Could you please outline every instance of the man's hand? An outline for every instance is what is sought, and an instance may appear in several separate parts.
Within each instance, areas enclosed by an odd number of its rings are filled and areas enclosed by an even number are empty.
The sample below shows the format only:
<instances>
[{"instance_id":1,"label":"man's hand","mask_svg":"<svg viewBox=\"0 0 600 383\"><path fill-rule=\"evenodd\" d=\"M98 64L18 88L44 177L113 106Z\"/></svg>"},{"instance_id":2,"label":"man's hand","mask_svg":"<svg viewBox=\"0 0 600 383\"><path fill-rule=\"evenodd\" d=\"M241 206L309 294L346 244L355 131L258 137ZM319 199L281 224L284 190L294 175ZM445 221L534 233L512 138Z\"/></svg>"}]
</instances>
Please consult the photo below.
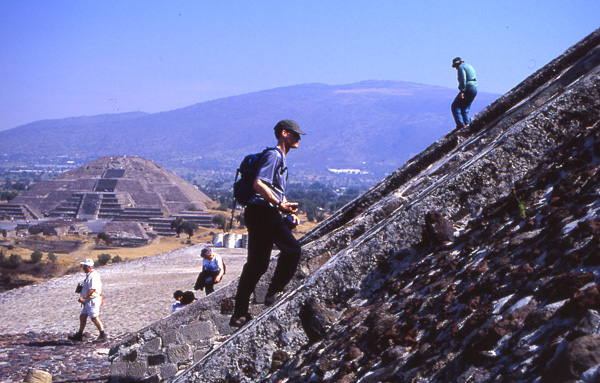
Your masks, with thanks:
<instances>
[{"instance_id":1,"label":"man's hand","mask_svg":"<svg viewBox=\"0 0 600 383\"><path fill-rule=\"evenodd\" d=\"M291 214L296 213L298 210L298 203L296 202L289 202L285 201L287 202L282 202L280 205L280 210L286 213Z\"/></svg>"},{"instance_id":2,"label":"man's hand","mask_svg":"<svg viewBox=\"0 0 600 383\"><path fill-rule=\"evenodd\" d=\"M291 218L292 217L294 225L297 225L301 222L300 221L296 214L290 214Z\"/></svg>"}]
</instances>

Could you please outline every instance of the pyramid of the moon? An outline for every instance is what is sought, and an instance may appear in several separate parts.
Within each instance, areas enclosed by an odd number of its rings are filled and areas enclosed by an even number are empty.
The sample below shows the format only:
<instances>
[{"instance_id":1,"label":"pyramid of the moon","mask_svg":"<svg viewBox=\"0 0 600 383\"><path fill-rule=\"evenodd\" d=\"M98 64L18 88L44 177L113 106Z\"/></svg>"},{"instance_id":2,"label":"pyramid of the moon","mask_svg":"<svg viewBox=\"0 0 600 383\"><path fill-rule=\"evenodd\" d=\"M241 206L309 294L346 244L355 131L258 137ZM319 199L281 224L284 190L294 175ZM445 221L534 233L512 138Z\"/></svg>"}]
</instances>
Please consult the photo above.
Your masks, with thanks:
<instances>
[{"instance_id":1,"label":"pyramid of the moon","mask_svg":"<svg viewBox=\"0 0 600 383\"><path fill-rule=\"evenodd\" d=\"M167 171L158 165L144 158L125 156L108 156L67 172L52 180L38 182L33 188L23 195L16 198L10 204L15 211L31 219L46 217L66 217L76 219L93 219L97 218L143 220L153 217L171 216L180 212L192 210L198 211L205 210L211 199L202 192L176 175Z\"/></svg>"}]
</instances>

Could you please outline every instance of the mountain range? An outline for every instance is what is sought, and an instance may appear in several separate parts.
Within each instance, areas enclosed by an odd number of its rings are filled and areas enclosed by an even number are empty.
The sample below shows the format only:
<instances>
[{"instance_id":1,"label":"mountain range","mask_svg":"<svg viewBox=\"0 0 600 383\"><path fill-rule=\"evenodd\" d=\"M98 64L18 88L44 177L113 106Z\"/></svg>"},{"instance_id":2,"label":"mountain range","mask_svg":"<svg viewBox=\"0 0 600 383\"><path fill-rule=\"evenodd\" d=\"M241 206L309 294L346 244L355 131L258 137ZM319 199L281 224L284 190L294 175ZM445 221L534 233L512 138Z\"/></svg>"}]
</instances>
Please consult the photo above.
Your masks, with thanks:
<instances>
[{"instance_id":1,"label":"mountain range","mask_svg":"<svg viewBox=\"0 0 600 383\"><path fill-rule=\"evenodd\" d=\"M303 137L300 150L292 154L291 166L318 174L328 168L355 168L378 175L389 173L440 137L453 129L454 125L450 112L450 104L458 91L442 87L395 81L366 81L346 85L307 84L278 88L205 102L172 111L151 114L136 112L39 121L0 132L0 151L6 155L37 156L47 158L65 156L87 162L109 155L134 155L149 159L169 168L188 168L233 171L245 154L258 151L275 142L271 129L279 119L295 119L308 134ZM481 92L474 103L472 115L495 100L499 95Z\"/></svg>"}]
</instances>

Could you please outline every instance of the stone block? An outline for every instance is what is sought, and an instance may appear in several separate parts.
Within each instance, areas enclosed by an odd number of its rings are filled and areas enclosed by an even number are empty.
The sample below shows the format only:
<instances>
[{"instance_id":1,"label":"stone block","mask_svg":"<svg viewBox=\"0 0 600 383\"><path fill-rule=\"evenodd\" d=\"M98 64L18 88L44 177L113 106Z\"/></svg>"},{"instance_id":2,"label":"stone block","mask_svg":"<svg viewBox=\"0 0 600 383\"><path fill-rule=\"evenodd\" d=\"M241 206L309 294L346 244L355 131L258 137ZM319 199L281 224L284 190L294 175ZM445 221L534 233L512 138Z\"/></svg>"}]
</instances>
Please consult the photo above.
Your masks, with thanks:
<instances>
[{"instance_id":1,"label":"stone block","mask_svg":"<svg viewBox=\"0 0 600 383\"><path fill-rule=\"evenodd\" d=\"M223 300L220 302L220 313L222 314L226 314L230 315L233 313L234 307L234 301L232 298L228 298Z\"/></svg>"},{"instance_id":2,"label":"stone block","mask_svg":"<svg viewBox=\"0 0 600 383\"><path fill-rule=\"evenodd\" d=\"M166 331L162 336L162 342L164 346L167 346L173 344L179 343L181 338L180 339L179 332L176 330L172 330L170 331Z\"/></svg>"},{"instance_id":3,"label":"stone block","mask_svg":"<svg viewBox=\"0 0 600 383\"><path fill-rule=\"evenodd\" d=\"M143 340L147 341L152 339L156 337L156 333L151 329L147 329L149 330L144 331L142 335L141 336Z\"/></svg>"},{"instance_id":4,"label":"stone block","mask_svg":"<svg viewBox=\"0 0 600 383\"><path fill-rule=\"evenodd\" d=\"M30 369L27 374L27 375L25 379L25 383L48 383L52 382L52 375L49 373L45 371L33 369Z\"/></svg>"},{"instance_id":5,"label":"stone block","mask_svg":"<svg viewBox=\"0 0 600 383\"><path fill-rule=\"evenodd\" d=\"M218 334L223 335L229 335L233 333L236 329L237 328L233 328L229 325L230 315L216 315L212 320Z\"/></svg>"},{"instance_id":6,"label":"stone block","mask_svg":"<svg viewBox=\"0 0 600 383\"><path fill-rule=\"evenodd\" d=\"M122 377L126 376L128 367L128 363L122 359L120 358L112 362L110 369L110 373L111 377Z\"/></svg>"},{"instance_id":7,"label":"stone block","mask_svg":"<svg viewBox=\"0 0 600 383\"><path fill-rule=\"evenodd\" d=\"M214 335L214 328L211 322L197 322L189 324L181 329L181 334L183 339L185 343L194 343L198 341L198 340L210 338Z\"/></svg>"},{"instance_id":8,"label":"stone block","mask_svg":"<svg viewBox=\"0 0 600 383\"><path fill-rule=\"evenodd\" d=\"M161 338L157 337L153 339L145 343L142 348L141 351L148 354L155 354L161 351L162 343Z\"/></svg>"},{"instance_id":9,"label":"stone block","mask_svg":"<svg viewBox=\"0 0 600 383\"><path fill-rule=\"evenodd\" d=\"M167 363L160 367L160 375L162 379L166 379L171 377L175 375L178 371L177 365L173 363Z\"/></svg>"},{"instance_id":10,"label":"stone block","mask_svg":"<svg viewBox=\"0 0 600 383\"><path fill-rule=\"evenodd\" d=\"M133 350L127 353L122 357L125 361L129 362L133 362L137 360L138 354L137 350Z\"/></svg>"},{"instance_id":11,"label":"stone block","mask_svg":"<svg viewBox=\"0 0 600 383\"><path fill-rule=\"evenodd\" d=\"M147 359L148 359L148 365L150 366L154 366L162 364L166 362L166 356L162 354L156 354L154 355L149 355Z\"/></svg>"},{"instance_id":12,"label":"stone block","mask_svg":"<svg viewBox=\"0 0 600 383\"><path fill-rule=\"evenodd\" d=\"M584 316L580 321L567 336L567 340L571 341L582 336L589 335L597 333L600 326L600 315L594 310L587 310Z\"/></svg>"},{"instance_id":13,"label":"stone block","mask_svg":"<svg viewBox=\"0 0 600 383\"><path fill-rule=\"evenodd\" d=\"M192 355L190 346L186 344L179 344L177 345L172 345L168 347L167 354L170 362L175 363L179 363L191 359Z\"/></svg>"},{"instance_id":14,"label":"stone block","mask_svg":"<svg viewBox=\"0 0 600 383\"><path fill-rule=\"evenodd\" d=\"M133 379L138 380L142 379L147 375L147 371L148 367L146 361L142 359L138 359L137 361L129 363L127 367L127 372L126 376Z\"/></svg>"}]
</instances>

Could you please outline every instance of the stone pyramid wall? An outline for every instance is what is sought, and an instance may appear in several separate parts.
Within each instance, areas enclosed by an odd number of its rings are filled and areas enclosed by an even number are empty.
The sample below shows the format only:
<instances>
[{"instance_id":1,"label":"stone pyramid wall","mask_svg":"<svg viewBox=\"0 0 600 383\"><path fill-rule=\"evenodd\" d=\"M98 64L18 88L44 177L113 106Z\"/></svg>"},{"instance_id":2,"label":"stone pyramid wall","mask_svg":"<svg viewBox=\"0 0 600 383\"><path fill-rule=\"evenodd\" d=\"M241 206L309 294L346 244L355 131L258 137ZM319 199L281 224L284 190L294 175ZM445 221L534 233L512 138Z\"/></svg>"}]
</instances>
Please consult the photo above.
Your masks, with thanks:
<instances>
[{"instance_id":1,"label":"stone pyramid wall","mask_svg":"<svg viewBox=\"0 0 600 383\"><path fill-rule=\"evenodd\" d=\"M571 380L577 372L554 366L549 372L540 367L572 345L568 341L591 335L598 326L585 326L576 334L566 334L585 315L600 324L600 302L592 292L584 293L596 280L597 239L600 147L600 29L586 38L479 114L468 128L453 131L303 237L303 265L284 295L275 305L263 310L261 303L264 285L256 290L255 319L233 335L227 325L235 282L176 316L149 327L111 349L114 380L141 379L187 382L325 381L329 382L434 381L533 381L557 374ZM521 354L514 355L519 337L515 336L511 345L505 337L537 325L549 333L540 344L524 342ZM582 201L554 218L554 210L567 200L565 193L553 196L560 184L577 189L570 197ZM581 225L577 235L563 243L564 251L558 255L544 244ZM563 305L578 307L567 321L558 317L560 298L549 299L558 286L564 286ZM517 257L507 250L511 244L528 244L527 256L513 249ZM573 347L593 347L594 337L573 343ZM572 254L575 242L580 252L578 257ZM571 262L556 261L571 254ZM564 303L584 298L587 303ZM484 242L503 233L494 243Z\"/></svg>"}]
</instances>

